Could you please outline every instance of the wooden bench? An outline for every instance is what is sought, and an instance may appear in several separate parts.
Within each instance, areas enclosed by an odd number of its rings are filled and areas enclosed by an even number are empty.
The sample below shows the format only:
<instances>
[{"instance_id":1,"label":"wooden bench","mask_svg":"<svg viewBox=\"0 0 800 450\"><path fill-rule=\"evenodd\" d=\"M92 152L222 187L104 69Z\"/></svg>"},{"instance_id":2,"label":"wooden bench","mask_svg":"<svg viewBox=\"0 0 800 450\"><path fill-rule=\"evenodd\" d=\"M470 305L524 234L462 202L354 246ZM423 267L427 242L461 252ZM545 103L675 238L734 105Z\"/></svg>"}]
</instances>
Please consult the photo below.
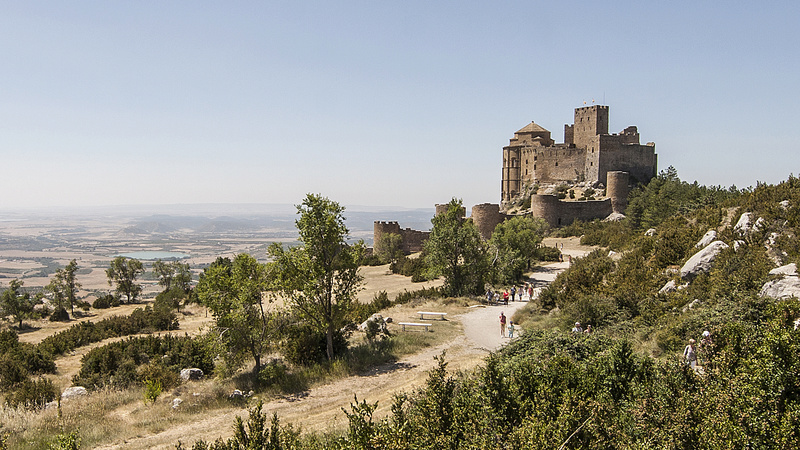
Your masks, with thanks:
<instances>
[{"instance_id":1,"label":"wooden bench","mask_svg":"<svg viewBox=\"0 0 800 450\"><path fill-rule=\"evenodd\" d=\"M444 316L448 314L447 313L441 312L435 312L417 311L417 312L420 316L420 320L424 320L424 315L434 316L438 316L441 320L445 320Z\"/></svg>"},{"instance_id":2,"label":"wooden bench","mask_svg":"<svg viewBox=\"0 0 800 450\"><path fill-rule=\"evenodd\" d=\"M406 326L411 327L424 327L425 331L429 331L430 323L420 323L402 322L398 322L398 324L402 326L402 331L406 331Z\"/></svg>"}]
</instances>

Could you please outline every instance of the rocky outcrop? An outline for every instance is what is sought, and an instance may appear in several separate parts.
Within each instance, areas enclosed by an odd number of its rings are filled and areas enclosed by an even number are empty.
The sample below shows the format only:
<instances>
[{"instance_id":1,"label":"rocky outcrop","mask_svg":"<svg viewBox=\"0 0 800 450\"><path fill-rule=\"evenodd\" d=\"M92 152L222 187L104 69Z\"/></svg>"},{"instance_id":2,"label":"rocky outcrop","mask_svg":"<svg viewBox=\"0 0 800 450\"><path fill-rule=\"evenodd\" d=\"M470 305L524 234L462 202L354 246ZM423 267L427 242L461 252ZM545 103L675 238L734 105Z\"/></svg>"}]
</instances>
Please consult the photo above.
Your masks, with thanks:
<instances>
[{"instance_id":1,"label":"rocky outcrop","mask_svg":"<svg viewBox=\"0 0 800 450\"><path fill-rule=\"evenodd\" d=\"M800 277L796 276L785 276L785 277L765 283L760 292L758 296L779 299L794 297L800 298Z\"/></svg>"},{"instance_id":2,"label":"rocky outcrop","mask_svg":"<svg viewBox=\"0 0 800 450\"><path fill-rule=\"evenodd\" d=\"M728 248L728 245L721 241L715 241L696 253L681 267L680 272L681 278L688 279L692 279L701 273L708 272L711 268L716 257L722 250Z\"/></svg>"},{"instance_id":3,"label":"rocky outcrop","mask_svg":"<svg viewBox=\"0 0 800 450\"><path fill-rule=\"evenodd\" d=\"M695 246L697 248L703 248L707 246L716 239L718 233L714 230L709 230L701 239Z\"/></svg>"},{"instance_id":4,"label":"rocky outcrop","mask_svg":"<svg viewBox=\"0 0 800 450\"><path fill-rule=\"evenodd\" d=\"M773 269L768 273L771 275L797 276L797 267L795 263L790 264Z\"/></svg>"},{"instance_id":5,"label":"rocky outcrop","mask_svg":"<svg viewBox=\"0 0 800 450\"><path fill-rule=\"evenodd\" d=\"M656 233L656 229L654 228L650 228L644 232L644 235L647 236L654 236Z\"/></svg>"},{"instance_id":6,"label":"rocky outcrop","mask_svg":"<svg viewBox=\"0 0 800 450\"><path fill-rule=\"evenodd\" d=\"M745 236L760 228L764 225L764 219L762 218L754 219L754 214L750 212L744 212L740 217L738 221L734 227L734 231L740 235Z\"/></svg>"},{"instance_id":7,"label":"rocky outcrop","mask_svg":"<svg viewBox=\"0 0 800 450\"><path fill-rule=\"evenodd\" d=\"M73 386L65 389L61 396L62 400L69 400L80 397L88 396L88 392L86 388L81 386Z\"/></svg>"},{"instance_id":8,"label":"rocky outcrop","mask_svg":"<svg viewBox=\"0 0 800 450\"><path fill-rule=\"evenodd\" d=\"M615 212L613 212L602 221L605 222L618 222L626 218L627 217L623 214Z\"/></svg>"},{"instance_id":9,"label":"rocky outcrop","mask_svg":"<svg viewBox=\"0 0 800 450\"><path fill-rule=\"evenodd\" d=\"M204 375L203 371L198 368L187 368L180 371L180 376L183 381L198 380L202 379Z\"/></svg>"}]
</instances>

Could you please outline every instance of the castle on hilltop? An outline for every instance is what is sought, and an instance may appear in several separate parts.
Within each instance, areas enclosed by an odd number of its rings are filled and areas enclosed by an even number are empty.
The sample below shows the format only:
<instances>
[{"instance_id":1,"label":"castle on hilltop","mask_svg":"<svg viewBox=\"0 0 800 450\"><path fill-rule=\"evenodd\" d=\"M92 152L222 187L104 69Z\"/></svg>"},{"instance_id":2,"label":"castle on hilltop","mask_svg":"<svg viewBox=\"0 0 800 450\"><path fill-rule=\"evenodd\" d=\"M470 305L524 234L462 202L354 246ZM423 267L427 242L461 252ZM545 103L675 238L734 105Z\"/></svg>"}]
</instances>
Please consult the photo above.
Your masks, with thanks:
<instances>
[{"instance_id":1,"label":"castle on hilltop","mask_svg":"<svg viewBox=\"0 0 800 450\"><path fill-rule=\"evenodd\" d=\"M602 104L575 108L574 123L564 126L564 143L556 144L549 131L533 122L516 132L508 145L503 148L501 204L486 203L473 206L471 218L484 240L490 239L495 227L515 214L528 215L540 218L553 227L566 226L577 220L586 221L611 217L613 213L624 213L630 186L649 182L657 173L657 157L654 143L640 144L637 126L630 126L617 134L608 134L609 107ZM374 224L374 243L379 243L384 235L396 234L401 237L403 251L407 253L420 251L431 232L400 228L397 222L376 222ZM581 185L605 189L605 195L574 201L564 201L546 190L542 194L525 188L535 185ZM519 210L507 207L520 204L518 196L527 192L530 196L530 209ZM442 213L447 205L436 205L436 214Z\"/></svg>"},{"instance_id":2,"label":"castle on hilltop","mask_svg":"<svg viewBox=\"0 0 800 450\"><path fill-rule=\"evenodd\" d=\"M640 144L637 126L630 126L617 134L608 134L609 108L603 105L593 105L574 109L574 124L564 126L564 143L555 143L549 131L533 122L519 130L503 149L501 196L502 202L508 202L521 193L525 185L542 184L576 183L583 182L607 184L607 173L613 171L627 172L632 182L646 183L657 174L657 157L654 143Z\"/></svg>"}]
</instances>

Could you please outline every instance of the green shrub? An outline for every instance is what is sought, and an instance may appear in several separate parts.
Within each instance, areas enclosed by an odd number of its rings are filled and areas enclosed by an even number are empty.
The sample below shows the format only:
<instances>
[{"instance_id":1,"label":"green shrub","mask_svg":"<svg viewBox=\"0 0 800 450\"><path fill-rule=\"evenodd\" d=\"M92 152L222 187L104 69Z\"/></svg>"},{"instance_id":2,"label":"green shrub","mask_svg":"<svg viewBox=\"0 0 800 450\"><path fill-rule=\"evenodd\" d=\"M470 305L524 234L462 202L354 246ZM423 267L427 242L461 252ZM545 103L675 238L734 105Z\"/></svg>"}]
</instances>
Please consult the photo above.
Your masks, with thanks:
<instances>
[{"instance_id":1,"label":"green shrub","mask_svg":"<svg viewBox=\"0 0 800 450\"><path fill-rule=\"evenodd\" d=\"M284 341L281 346L281 354L289 363L299 365L310 365L322 362L327 360L327 339L325 333L318 331L311 326L303 323L296 323L287 327ZM347 338L342 331L334 332L333 340L334 354L342 354L348 349Z\"/></svg>"},{"instance_id":2,"label":"green shrub","mask_svg":"<svg viewBox=\"0 0 800 450\"><path fill-rule=\"evenodd\" d=\"M144 390L143 396L145 405L149 401L154 404L163 391L163 388L160 380L152 380L147 378L143 380Z\"/></svg>"},{"instance_id":3,"label":"green shrub","mask_svg":"<svg viewBox=\"0 0 800 450\"><path fill-rule=\"evenodd\" d=\"M258 382L263 386L269 386L275 384L281 384L285 379L287 375L287 367L278 360L271 361L262 368L258 375Z\"/></svg>"},{"instance_id":4,"label":"green shrub","mask_svg":"<svg viewBox=\"0 0 800 450\"><path fill-rule=\"evenodd\" d=\"M50 321L54 322L58 321L65 322L70 320L69 314L64 307L57 307L50 316L49 319Z\"/></svg>"},{"instance_id":5,"label":"green shrub","mask_svg":"<svg viewBox=\"0 0 800 450\"><path fill-rule=\"evenodd\" d=\"M56 399L58 395L58 393L51 380L44 378L33 380L27 378L17 385L16 388L6 395L6 401L10 406L15 407L21 406L31 409L36 409L44 407L47 403Z\"/></svg>"},{"instance_id":6,"label":"green shrub","mask_svg":"<svg viewBox=\"0 0 800 450\"><path fill-rule=\"evenodd\" d=\"M92 303L92 307L98 309L106 309L111 307L115 307L120 305L119 298L111 294L106 294L108 295L100 296Z\"/></svg>"}]
</instances>

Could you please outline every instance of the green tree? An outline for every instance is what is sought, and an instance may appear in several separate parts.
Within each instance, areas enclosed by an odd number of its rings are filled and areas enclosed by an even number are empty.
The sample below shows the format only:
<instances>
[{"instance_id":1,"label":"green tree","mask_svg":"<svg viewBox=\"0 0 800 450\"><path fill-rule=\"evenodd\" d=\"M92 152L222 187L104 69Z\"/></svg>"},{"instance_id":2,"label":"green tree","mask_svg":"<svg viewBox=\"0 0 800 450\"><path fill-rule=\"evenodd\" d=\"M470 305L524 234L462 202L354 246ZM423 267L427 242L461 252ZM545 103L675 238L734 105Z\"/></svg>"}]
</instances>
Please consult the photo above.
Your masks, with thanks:
<instances>
[{"instance_id":1,"label":"green tree","mask_svg":"<svg viewBox=\"0 0 800 450\"><path fill-rule=\"evenodd\" d=\"M23 325L23 320L28 317L33 311L34 304L29 294L20 292L23 282L17 279L10 280L9 287L0 296L0 308L4 315L10 315L14 317L14 321L18 323L18 327L21 329Z\"/></svg>"},{"instance_id":2,"label":"green tree","mask_svg":"<svg viewBox=\"0 0 800 450\"><path fill-rule=\"evenodd\" d=\"M497 280L501 283L513 283L519 280L538 258L538 251L548 224L540 218L517 216L498 224L493 233L489 245L493 252L493 266L497 275Z\"/></svg>"},{"instance_id":3,"label":"green tree","mask_svg":"<svg viewBox=\"0 0 800 450\"><path fill-rule=\"evenodd\" d=\"M229 353L233 360L239 360L240 355L249 353L255 362L254 373L260 372L262 365L261 360L263 355L267 353L277 339L283 314L278 310L265 307L265 295L268 285L267 268L249 254L239 254L234 257L233 261L227 258L219 258L204 271L197 287L198 299L211 310L215 320L216 328L223 342L227 345Z\"/></svg>"},{"instance_id":4,"label":"green tree","mask_svg":"<svg viewBox=\"0 0 800 450\"><path fill-rule=\"evenodd\" d=\"M355 297L363 279L357 272L364 250L364 244L360 241L352 246L346 242L349 232L344 222L343 207L337 203L319 195L308 194L297 210L300 217L296 223L302 245L285 250L278 242L270 246L269 253L273 258L278 289L291 306L294 313L301 319L312 325L316 330L326 335L328 360L334 357L334 335L354 322Z\"/></svg>"},{"instance_id":5,"label":"green tree","mask_svg":"<svg viewBox=\"0 0 800 450\"><path fill-rule=\"evenodd\" d=\"M77 302L77 291L81 288L81 284L76 281L76 274L78 266L74 258L65 268L57 270L53 278L45 288L53 294L56 311L65 308L65 305L69 305L71 314L74 315L74 306Z\"/></svg>"},{"instance_id":6,"label":"green tree","mask_svg":"<svg viewBox=\"0 0 800 450\"><path fill-rule=\"evenodd\" d=\"M189 291L192 277L189 264L182 263L178 261L165 262L160 259L154 262L152 267L154 275L159 279L159 285L164 287L164 292L170 291L174 287L185 292Z\"/></svg>"},{"instance_id":7,"label":"green tree","mask_svg":"<svg viewBox=\"0 0 800 450\"><path fill-rule=\"evenodd\" d=\"M404 256L402 248L403 239L402 236L396 233L388 233L381 235L378 242L376 242L374 248L376 255L383 263L392 263L398 260Z\"/></svg>"},{"instance_id":8,"label":"green tree","mask_svg":"<svg viewBox=\"0 0 800 450\"><path fill-rule=\"evenodd\" d=\"M142 286L136 283L136 278L144 272L143 264L138 260L126 258L118 255L110 264L110 267L106 271L109 286L116 282L116 288L115 292L119 295L125 295L129 303L135 301L142 290Z\"/></svg>"},{"instance_id":9,"label":"green tree","mask_svg":"<svg viewBox=\"0 0 800 450\"><path fill-rule=\"evenodd\" d=\"M424 245L427 263L433 275L443 275L445 280L445 288L449 296L456 296L482 293L490 263L487 256L486 245L482 239L478 230L471 220L465 220L462 216L463 207L461 200L453 198L447 206L447 210L432 219L433 228L430 236Z\"/></svg>"}]
</instances>

